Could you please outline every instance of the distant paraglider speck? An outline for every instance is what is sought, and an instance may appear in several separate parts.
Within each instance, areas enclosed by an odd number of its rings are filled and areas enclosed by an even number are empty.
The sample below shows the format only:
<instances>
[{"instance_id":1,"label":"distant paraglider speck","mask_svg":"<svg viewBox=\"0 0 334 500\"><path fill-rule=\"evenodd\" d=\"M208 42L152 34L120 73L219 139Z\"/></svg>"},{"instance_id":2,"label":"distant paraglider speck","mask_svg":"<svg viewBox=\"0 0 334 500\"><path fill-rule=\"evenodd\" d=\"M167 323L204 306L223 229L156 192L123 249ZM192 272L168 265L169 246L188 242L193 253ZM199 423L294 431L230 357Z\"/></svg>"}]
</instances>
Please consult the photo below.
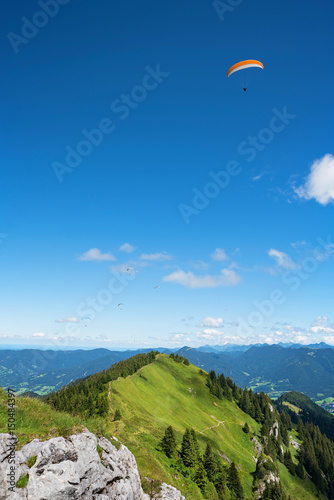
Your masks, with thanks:
<instances>
[{"instance_id":1,"label":"distant paraglider speck","mask_svg":"<svg viewBox=\"0 0 334 500\"><path fill-rule=\"evenodd\" d=\"M81 321L83 321L85 326L86 328L88 323L87 322L87 321L91 321L91 318L87 316L88 317L83 317L82 316Z\"/></svg>"}]
</instances>

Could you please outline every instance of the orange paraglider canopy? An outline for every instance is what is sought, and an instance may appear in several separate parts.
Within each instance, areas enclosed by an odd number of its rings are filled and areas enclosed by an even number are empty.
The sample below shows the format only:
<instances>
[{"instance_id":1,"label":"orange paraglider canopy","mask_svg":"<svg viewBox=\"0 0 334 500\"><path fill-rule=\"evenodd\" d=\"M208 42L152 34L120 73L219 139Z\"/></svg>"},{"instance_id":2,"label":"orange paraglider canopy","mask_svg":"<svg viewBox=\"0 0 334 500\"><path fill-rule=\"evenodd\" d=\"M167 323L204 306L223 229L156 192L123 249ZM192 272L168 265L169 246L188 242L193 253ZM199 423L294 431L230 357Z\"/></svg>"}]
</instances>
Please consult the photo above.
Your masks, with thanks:
<instances>
[{"instance_id":1,"label":"orange paraglider canopy","mask_svg":"<svg viewBox=\"0 0 334 500\"><path fill-rule=\"evenodd\" d=\"M263 65L260 61L256 60L245 60L235 64L229 69L227 73L227 77L236 72L247 68L256 67L263 69L265 69Z\"/></svg>"}]
</instances>

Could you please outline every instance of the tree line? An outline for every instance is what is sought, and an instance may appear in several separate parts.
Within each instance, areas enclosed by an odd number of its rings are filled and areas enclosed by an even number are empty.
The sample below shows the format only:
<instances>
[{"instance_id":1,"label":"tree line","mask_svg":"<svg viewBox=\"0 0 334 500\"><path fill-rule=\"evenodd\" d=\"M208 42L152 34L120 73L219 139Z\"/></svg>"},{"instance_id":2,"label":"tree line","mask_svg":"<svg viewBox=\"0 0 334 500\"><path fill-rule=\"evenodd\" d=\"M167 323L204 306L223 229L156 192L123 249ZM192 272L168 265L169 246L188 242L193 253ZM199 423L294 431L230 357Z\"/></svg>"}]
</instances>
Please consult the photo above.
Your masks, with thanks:
<instances>
[{"instance_id":1,"label":"tree line","mask_svg":"<svg viewBox=\"0 0 334 500\"><path fill-rule=\"evenodd\" d=\"M149 364L154 361L158 353L157 351L152 351L148 353L138 354L130 358L121 361L113 365L107 369L92 375L85 379L77 380L76 382L48 395L46 401L49 405L57 410L81 416L88 418L95 415L102 416L106 416L109 411L109 401L105 384L116 380L121 377L126 377L133 374L144 366Z\"/></svg>"},{"instance_id":2,"label":"tree line","mask_svg":"<svg viewBox=\"0 0 334 500\"><path fill-rule=\"evenodd\" d=\"M220 500L225 500L232 498L239 500L244 499L244 494L238 471L233 461L226 472L218 455L213 452L210 442L207 443L204 454L202 455L195 431L189 428L185 429L180 447L177 443L175 432L171 425L165 431L164 435L159 445L159 449L163 451L169 459L174 459L171 464L179 473L195 482L204 496L208 495L210 487L213 487Z\"/></svg>"}]
</instances>

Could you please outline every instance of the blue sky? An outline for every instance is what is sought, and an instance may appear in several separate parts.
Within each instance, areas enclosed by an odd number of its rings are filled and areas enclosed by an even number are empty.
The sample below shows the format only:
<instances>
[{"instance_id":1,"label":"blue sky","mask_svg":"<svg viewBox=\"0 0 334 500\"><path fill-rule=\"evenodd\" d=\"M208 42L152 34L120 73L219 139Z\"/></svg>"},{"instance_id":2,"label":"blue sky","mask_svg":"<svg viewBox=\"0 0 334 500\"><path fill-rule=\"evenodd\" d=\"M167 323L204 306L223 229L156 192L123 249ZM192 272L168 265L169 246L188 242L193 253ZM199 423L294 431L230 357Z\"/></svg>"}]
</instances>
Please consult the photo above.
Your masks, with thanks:
<instances>
[{"instance_id":1,"label":"blue sky","mask_svg":"<svg viewBox=\"0 0 334 500\"><path fill-rule=\"evenodd\" d=\"M118 2L78 0L29 1L5 0L1 20L2 54L1 110L2 146L0 252L1 280L1 308L0 343L123 347L291 341L306 343L323 340L334 345L334 319L332 299L334 236L332 227L334 191L333 106L334 65L331 43L334 6L330 0L324 0L320 9L316 0L232 2L184 2L168 1ZM251 58L263 61L264 69L247 70L248 90L244 93L238 73L226 78L227 69L238 61Z\"/></svg>"}]
</instances>

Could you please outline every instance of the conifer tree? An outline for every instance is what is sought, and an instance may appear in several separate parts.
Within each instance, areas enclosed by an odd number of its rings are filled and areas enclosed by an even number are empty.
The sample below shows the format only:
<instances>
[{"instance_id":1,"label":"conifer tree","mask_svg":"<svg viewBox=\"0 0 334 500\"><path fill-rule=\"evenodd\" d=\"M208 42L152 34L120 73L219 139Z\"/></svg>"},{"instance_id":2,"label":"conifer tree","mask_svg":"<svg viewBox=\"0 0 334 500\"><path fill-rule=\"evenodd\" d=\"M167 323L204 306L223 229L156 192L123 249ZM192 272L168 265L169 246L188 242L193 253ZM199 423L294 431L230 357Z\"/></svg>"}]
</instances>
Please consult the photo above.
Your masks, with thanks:
<instances>
[{"instance_id":1,"label":"conifer tree","mask_svg":"<svg viewBox=\"0 0 334 500\"><path fill-rule=\"evenodd\" d=\"M191 435L193 442L195 452L196 456L196 462L198 462L201 458L201 456L199 444L194 429L191 429Z\"/></svg>"},{"instance_id":2,"label":"conifer tree","mask_svg":"<svg viewBox=\"0 0 334 500\"><path fill-rule=\"evenodd\" d=\"M186 467L193 467L196 465L197 461L197 455L192 436L189 428L187 428L184 433L181 448L181 457L183 462Z\"/></svg>"},{"instance_id":3,"label":"conifer tree","mask_svg":"<svg viewBox=\"0 0 334 500\"><path fill-rule=\"evenodd\" d=\"M242 500L244 497L243 489L241 483L236 466L234 462L232 462L228 470L228 474L227 483L229 489L235 493L236 497L237 500Z\"/></svg>"},{"instance_id":4,"label":"conifer tree","mask_svg":"<svg viewBox=\"0 0 334 500\"><path fill-rule=\"evenodd\" d=\"M260 423L263 417L263 416L258 400L256 399L254 406L254 417L257 422Z\"/></svg>"},{"instance_id":5,"label":"conifer tree","mask_svg":"<svg viewBox=\"0 0 334 500\"><path fill-rule=\"evenodd\" d=\"M203 458L203 464L209 481L214 482L215 477L216 473L216 460L210 443L207 443L206 449Z\"/></svg>"},{"instance_id":6,"label":"conifer tree","mask_svg":"<svg viewBox=\"0 0 334 500\"><path fill-rule=\"evenodd\" d=\"M293 462L293 461L290 450L287 450L284 455L284 464L292 475L295 475L296 471L295 469L295 465Z\"/></svg>"},{"instance_id":7,"label":"conifer tree","mask_svg":"<svg viewBox=\"0 0 334 500\"><path fill-rule=\"evenodd\" d=\"M194 480L202 492L204 495L208 485L208 480L206 472L203 464L201 460L196 468L196 472Z\"/></svg>"},{"instance_id":8,"label":"conifer tree","mask_svg":"<svg viewBox=\"0 0 334 500\"><path fill-rule=\"evenodd\" d=\"M296 470L296 474L300 479L304 479L305 477L305 473L304 468L300 461L299 461L295 469Z\"/></svg>"},{"instance_id":9,"label":"conifer tree","mask_svg":"<svg viewBox=\"0 0 334 500\"><path fill-rule=\"evenodd\" d=\"M289 446L289 438L288 434L287 427L283 427L282 431L282 435L283 443L286 445L284 446Z\"/></svg>"},{"instance_id":10,"label":"conifer tree","mask_svg":"<svg viewBox=\"0 0 334 500\"><path fill-rule=\"evenodd\" d=\"M165 431L164 437L163 437L161 442L161 446L167 457L171 458L175 452L176 450L176 441L174 431L172 426L169 426Z\"/></svg>"}]
</instances>

